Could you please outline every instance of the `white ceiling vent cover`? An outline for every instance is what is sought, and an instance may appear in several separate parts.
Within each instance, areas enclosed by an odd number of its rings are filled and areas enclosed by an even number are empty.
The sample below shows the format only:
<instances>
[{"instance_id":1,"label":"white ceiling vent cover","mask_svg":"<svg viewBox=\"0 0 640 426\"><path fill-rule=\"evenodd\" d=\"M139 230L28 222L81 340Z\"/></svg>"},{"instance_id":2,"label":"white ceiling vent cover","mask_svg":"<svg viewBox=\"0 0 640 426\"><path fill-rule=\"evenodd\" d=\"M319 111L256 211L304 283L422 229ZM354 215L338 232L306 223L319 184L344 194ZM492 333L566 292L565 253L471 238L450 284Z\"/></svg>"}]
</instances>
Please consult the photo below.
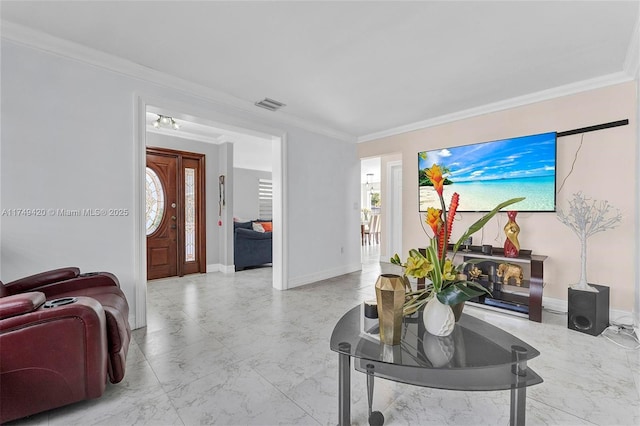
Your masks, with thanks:
<instances>
[{"instance_id":1,"label":"white ceiling vent cover","mask_svg":"<svg viewBox=\"0 0 640 426\"><path fill-rule=\"evenodd\" d=\"M269 110L272 111L276 111L281 108L287 105L285 104L280 102L269 98L266 98L262 100L255 103L255 105Z\"/></svg>"}]
</instances>

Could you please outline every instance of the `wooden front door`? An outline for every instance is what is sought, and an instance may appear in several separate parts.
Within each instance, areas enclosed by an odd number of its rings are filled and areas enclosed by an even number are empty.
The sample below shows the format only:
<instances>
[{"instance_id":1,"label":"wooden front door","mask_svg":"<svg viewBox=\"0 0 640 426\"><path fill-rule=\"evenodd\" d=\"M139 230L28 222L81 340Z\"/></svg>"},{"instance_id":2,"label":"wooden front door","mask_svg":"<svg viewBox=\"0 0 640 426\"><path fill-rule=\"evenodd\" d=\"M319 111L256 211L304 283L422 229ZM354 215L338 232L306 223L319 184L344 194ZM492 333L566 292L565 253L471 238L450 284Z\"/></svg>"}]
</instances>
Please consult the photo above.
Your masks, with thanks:
<instances>
[{"instance_id":1,"label":"wooden front door","mask_svg":"<svg viewBox=\"0 0 640 426\"><path fill-rule=\"evenodd\" d=\"M147 263L147 280L200 272L206 272L204 173L204 155L156 148L147 148L146 193Z\"/></svg>"}]
</instances>

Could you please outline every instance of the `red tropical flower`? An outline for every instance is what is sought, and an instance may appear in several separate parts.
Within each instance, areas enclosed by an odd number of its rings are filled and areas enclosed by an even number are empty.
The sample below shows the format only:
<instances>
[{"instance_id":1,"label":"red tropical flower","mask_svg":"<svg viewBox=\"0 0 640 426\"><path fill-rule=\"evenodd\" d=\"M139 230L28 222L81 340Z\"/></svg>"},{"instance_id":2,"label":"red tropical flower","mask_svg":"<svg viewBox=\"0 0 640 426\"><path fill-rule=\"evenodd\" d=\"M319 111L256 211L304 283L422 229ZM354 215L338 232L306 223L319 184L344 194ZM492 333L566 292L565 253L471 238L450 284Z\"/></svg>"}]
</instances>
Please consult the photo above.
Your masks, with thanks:
<instances>
[{"instance_id":1,"label":"red tropical flower","mask_svg":"<svg viewBox=\"0 0 640 426\"><path fill-rule=\"evenodd\" d=\"M444 253L448 247L449 242L451 235L453 223L455 215L459 202L459 193L454 193L451 199L449 209L445 214L446 220L446 228L443 226L440 233L438 235L438 255L442 258ZM446 230L446 236L445 233L445 228Z\"/></svg>"},{"instance_id":2,"label":"red tropical flower","mask_svg":"<svg viewBox=\"0 0 640 426\"><path fill-rule=\"evenodd\" d=\"M452 230L452 226L459 202L459 194L455 192L452 196L447 216L447 234L449 240Z\"/></svg>"}]
</instances>

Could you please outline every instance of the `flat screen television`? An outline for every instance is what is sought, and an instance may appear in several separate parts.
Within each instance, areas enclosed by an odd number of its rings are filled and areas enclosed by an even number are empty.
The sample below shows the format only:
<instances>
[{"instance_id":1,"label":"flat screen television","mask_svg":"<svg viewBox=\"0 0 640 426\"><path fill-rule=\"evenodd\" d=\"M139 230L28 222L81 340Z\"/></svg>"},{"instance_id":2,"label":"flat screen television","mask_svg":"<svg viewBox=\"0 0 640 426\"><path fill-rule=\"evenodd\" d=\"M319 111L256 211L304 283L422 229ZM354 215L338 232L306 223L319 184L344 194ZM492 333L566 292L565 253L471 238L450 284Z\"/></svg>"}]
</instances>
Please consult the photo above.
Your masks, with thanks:
<instances>
[{"instance_id":1,"label":"flat screen television","mask_svg":"<svg viewBox=\"0 0 640 426\"><path fill-rule=\"evenodd\" d=\"M426 212L428 207L441 208L437 195L424 171L435 163L442 167L446 178L443 193L447 209L453 192L460 194L459 212L488 212L501 202L518 197L526 197L526 199L507 208L524 212L554 212L556 208L556 132L546 133L421 152L418 154L419 204L419 212Z\"/></svg>"}]
</instances>

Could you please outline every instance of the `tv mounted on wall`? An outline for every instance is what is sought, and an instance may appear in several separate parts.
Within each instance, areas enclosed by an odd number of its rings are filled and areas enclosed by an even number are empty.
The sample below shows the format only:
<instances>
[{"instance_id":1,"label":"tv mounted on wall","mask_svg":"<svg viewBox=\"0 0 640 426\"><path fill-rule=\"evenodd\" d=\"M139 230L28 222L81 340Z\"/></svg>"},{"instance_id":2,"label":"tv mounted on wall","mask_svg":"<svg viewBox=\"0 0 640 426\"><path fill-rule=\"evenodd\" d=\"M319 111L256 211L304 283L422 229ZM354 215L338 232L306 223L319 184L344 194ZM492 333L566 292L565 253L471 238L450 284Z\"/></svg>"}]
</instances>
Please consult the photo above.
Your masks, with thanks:
<instances>
[{"instance_id":1,"label":"tv mounted on wall","mask_svg":"<svg viewBox=\"0 0 640 426\"><path fill-rule=\"evenodd\" d=\"M434 163L442 167L446 178L444 188L444 197L447 207L452 194L456 191L460 196L459 212L488 212L501 202L515 197L526 197L526 199L508 208L524 212L554 212L556 208L556 132L551 132L514 138L421 152L418 154L419 184L419 212L426 212L429 207L441 209L438 197L425 173Z\"/></svg>"}]
</instances>

